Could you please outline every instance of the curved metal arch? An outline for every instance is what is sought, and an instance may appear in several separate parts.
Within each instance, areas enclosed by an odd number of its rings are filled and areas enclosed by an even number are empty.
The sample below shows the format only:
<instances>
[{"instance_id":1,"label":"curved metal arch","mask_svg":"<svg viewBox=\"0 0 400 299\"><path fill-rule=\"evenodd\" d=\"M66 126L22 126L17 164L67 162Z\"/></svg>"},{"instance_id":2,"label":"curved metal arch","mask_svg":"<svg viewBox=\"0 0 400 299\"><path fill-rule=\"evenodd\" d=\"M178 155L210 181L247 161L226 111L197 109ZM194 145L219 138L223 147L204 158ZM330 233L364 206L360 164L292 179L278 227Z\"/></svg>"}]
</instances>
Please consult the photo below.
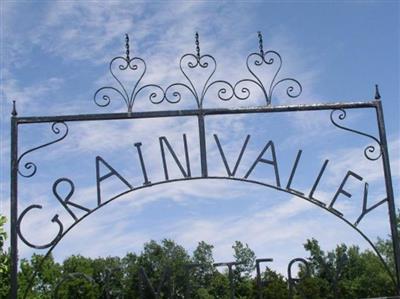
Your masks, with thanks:
<instances>
[{"instance_id":1,"label":"curved metal arch","mask_svg":"<svg viewBox=\"0 0 400 299\"><path fill-rule=\"evenodd\" d=\"M210 176L206 177L191 177L167 180L168 181L162 181L140 186L130 190L128 190L117 195L104 202L77 220L69 227L55 240L53 245L49 249L39 264L37 268L30 277L30 281L25 291L23 299L27 296L31 287L34 278L41 268L43 263L49 256L63 238L67 234L84 219L92 214L96 211L117 199L132 192L155 186L170 183L207 179L216 180L227 180L244 182L266 187L292 195L307 201L335 216L340 219L353 229L368 243L379 259L390 277L395 287L397 284L393 274L386 262L373 243L361 230L348 220L340 216L333 210L326 206L322 206L311 199L293 191L266 183L254 180L231 177L217 176Z\"/></svg>"}]
</instances>

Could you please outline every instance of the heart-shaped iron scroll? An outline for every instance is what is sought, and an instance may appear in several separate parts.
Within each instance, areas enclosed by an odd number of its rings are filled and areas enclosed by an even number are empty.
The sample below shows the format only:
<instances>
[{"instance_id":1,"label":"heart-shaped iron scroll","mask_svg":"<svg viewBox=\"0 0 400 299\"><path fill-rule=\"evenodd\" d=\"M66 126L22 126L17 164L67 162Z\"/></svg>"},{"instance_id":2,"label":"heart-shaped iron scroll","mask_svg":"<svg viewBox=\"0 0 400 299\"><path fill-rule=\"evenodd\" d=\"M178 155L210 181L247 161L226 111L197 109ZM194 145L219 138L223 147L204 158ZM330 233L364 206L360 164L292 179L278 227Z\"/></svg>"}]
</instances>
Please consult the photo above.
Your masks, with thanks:
<instances>
[{"instance_id":1,"label":"heart-shaped iron scroll","mask_svg":"<svg viewBox=\"0 0 400 299\"><path fill-rule=\"evenodd\" d=\"M199 39L196 32L196 54L188 53L183 55L180 60L179 67L187 82L181 82L173 83L164 89L159 85L155 84L139 85L145 74L147 69L145 61L139 57L129 58L129 45L127 36L127 58L119 56L111 60L109 69L118 86L106 86L97 90L94 96L95 103L102 108L111 104L112 95L119 97L125 102L128 112L132 112L136 97L145 91L151 104L159 104L165 101L171 104L175 104L181 101L185 92L195 99L197 109L202 109L205 96L212 87L217 86L217 98L223 101L234 99L245 100L251 96L251 86L255 86L265 99L267 105L271 105L274 91L277 87L287 85L285 94L291 98L297 98L302 93L302 86L296 79L290 78L278 79L282 66L282 59L279 53L271 50L264 52L261 33L259 33L260 53L252 53L247 57L246 66L253 78L242 79L233 84L225 80L211 80L217 69L217 63L215 58L209 54L200 55ZM267 67L273 72L270 80L263 81L259 72L262 66Z\"/></svg>"}]
</instances>

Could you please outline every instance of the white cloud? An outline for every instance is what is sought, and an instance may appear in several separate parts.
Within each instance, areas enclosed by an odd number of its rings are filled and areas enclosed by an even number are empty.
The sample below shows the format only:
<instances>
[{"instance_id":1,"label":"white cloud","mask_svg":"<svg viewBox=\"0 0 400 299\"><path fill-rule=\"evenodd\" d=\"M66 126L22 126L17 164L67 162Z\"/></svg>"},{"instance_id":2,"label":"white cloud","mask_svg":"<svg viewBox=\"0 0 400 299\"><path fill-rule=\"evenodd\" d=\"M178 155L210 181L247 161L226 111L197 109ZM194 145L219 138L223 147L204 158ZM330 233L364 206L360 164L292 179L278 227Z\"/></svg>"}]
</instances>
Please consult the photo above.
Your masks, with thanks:
<instances>
[{"instance_id":1,"label":"white cloud","mask_svg":"<svg viewBox=\"0 0 400 299\"><path fill-rule=\"evenodd\" d=\"M297 199L287 199L268 208L258 201L261 194L247 184L239 186L235 183L220 181L204 181L161 185L139 191L121 198L81 223L65 239L57 250L58 259L80 250L84 255L122 254L130 250L140 250L143 243L151 238L170 236L192 248L202 239L216 244L216 259L231 259L231 243L236 239L245 240L260 255L269 254L278 260L277 268L283 271L286 265L283 257L304 254L300 244L308 237L315 236L325 246L332 248L339 240L365 244L339 224L333 224L327 217L309 213L310 205ZM98 88L113 80L106 71L109 58L115 54L124 54L124 35L127 31L131 36L131 55L138 55L148 60L148 71L143 83L158 83L166 86L176 80L185 80L179 71L177 59L180 54L194 51L193 32L200 30L201 52L214 54L220 64L214 79L228 77L231 82L250 75L245 69L245 53L258 49L256 34L246 29L251 17L243 18L241 9L222 4L210 9L211 3L155 3L148 5L137 5L132 2L115 2L107 4L88 2L54 2L49 4L39 25L31 28L28 41L16 33L11 51L15 50L19 63L16 67L26 66L31 58L26 54L34 47L40 48L41 53L69 64L76 71L74 63L83 61L78 70L84 67L97 68L101 64L105 75L95 82L89 82ZM137 141L154 145L159 135L164 135L181 151L181 131L188 131L189 146L194 145L193 156L198 156L196 123L186 120L182 121L153 120L149 123L139 122L134 124L106 123L71 124L71 133L63 149L54 153L38 153L38 159L45 163L60 157L107 152L118 161L126 156L118 152L128 148L133 151L133 143ZM277 91L275 104L320 102L321 96L314 91L321 70L310 65L319 59L304 57L304 50L286 40L283 33L265 37L265 48L277 49L285 54L282 75L290 75L302 82L304 89L302 98L293 102L282 97L282 91ZM67 80L54 77L29 84L8 69L4 88L7 99L16 99L26 115L36 113L35 104L42 104L49 109L49 96L65 85L69 87ZM155 224L145 229L134 221L155 209L153 204L169 203L177 208L184 206L189 211L195 204L213 206L220 203L225 208L233 207L243 199L256 200L256 204L250 203L238 213L212 214L213 210L204 209L202 216L195 212L180 215L171 223ZM330 159L335 162L329 171L332 188L349 168L354 167L372 183L382 177L376 170L375 164L365 160L355 163L354 157L360 157L360 148L354 148L344 144L342 150L330 149ZM319 137L322 133L326 139L330 139L326 115L309 116L299 113L281 127L282 132L289 132L291 128L297 128L297 139L291 133L286 143L286 149ZM236 157L247 132L257 128L249 126L246 118L237 117L210 122L208 130L218 132L228 157ZM37 212L25 224L26 234L44 240L54 232L54 224ZM61 209L50 193L40 182L24 194L24 198L37 200L47 204L56 211ZM88 206L95 196L95 187L87 185L77 191L77 198ZM379 218L382 212L372 216L374 225L365 225L373 233L382 232L385 225ZM209 163L224 171L219 155L214 146L209 152ZM153 162L160 158L159 146L148 146L144 155ZM81 111L72 103L60 100L59 107L64 113ZM399 159L393 154L394 178L399 178ZM155 178L163 178L162 168L155 166L150 170ZM254 100L229 104L223 107L264 103ZM272 200L280 198L275 193L260 193ZM330 199L330 193L323 189L319 195L324 199ZM9 211L8 198L3 197L4 211ZM28 256L32 251L22 247L21 256ZM340 204L351 215L352 205ZM142 101L137 103L136 109L147 109ZM400 145L397 140L392 148L395 154ZM248 150L249 156L255 156L254 148ZM98 111L117 112L106 108ZM11 56L7 66L15 62ZM127 162L123 171L131 169ZM2 146L2 157L7 152ZM192 167L199 167L197 160ZM51 114L51 108L46 113Z\"/></svg>"},{"instance_id":2,"label":"white cloud","mask_svg":"<svg viewBox=\"0 0 400 299\"><path fill-rule=\"evenodd\" d=\"M316 237L325 248L333 248L338 241L352 244L355 240L363 248L368 248L367 244L352 231L333 217L326 217L326 213L313 208L307 203L296 198L287 200L282 197L277 198L274 202L269 201L261 207L262 199L253 200L240 215L225 215L229 205L234 201L243 201L243 195L218 203L221 198L232 193L225 187L216 192L219 199L205 196L188 188L184 190L180 189L187 199L183 202L176 202L166 211L186 209L186 214L181 215L181 220L170 222L168 216L165 221L155 218L151 220L144 227L140 213L147 213L148 217L155 217L155 211L149 214L148 209L152 209L157 206L165 206L165 199L169 197L169 191L177 188L158 188L167 192L164 197L156 198L148 191L139 193L135 196L120 200L82 223L69 234L62 242L56 252L56 257L61 258L68 252L68 254L80 252L92 257L108 254L122 255L129 251L140 252L143 243L151 239L172 238L190 250L194 249L198 241L203 240L215 245L215 257L217 261L227 261L232 259L232 245L235 240L240 240L247 243L255 250L258 257L271 257L275 259L274 268L284 273L288 260L295 257L306 257L301 245L307 238ZM190 212L194 209L190 202L196 206L208 206L207 210L221 208L211 213L195 215ZM146 202L146 206L138 207L133 204L138 199ZM248 187L238 188L242 193L248 191ZM283 246L288 249L284 251L278 249ZM147 201L141 196L148 197L152 201ZM204 189L204 184L197 184ZM257 189L249 188L258 193ZM250 207L257 208L256 212ZM268 194L272 192L259 192ZM182 208L178 207L183 204Z\"/></svg>"},{"instance_id":3,"label":"white cloud","mask_svg":"<svg viewBox=\"0 0 400 299\"><path fill-rule=\"evenodd\" d=\"M64 83L64 79L53 77L49 78L45 81L32 84L28 86L21 86L21 83L16 79L8 72L6 72L6 77L2 89L4 93L4 100L7 100L9 105L4 102L2 103L3 107L10 107L10 113L11 115L12 100L16 101L17 112L25 114L28 110L31 113L38 113L38 111L42 111L42 108L39 103L43 97L48 97L55 94Z\"/></svg>"}]
</instances>

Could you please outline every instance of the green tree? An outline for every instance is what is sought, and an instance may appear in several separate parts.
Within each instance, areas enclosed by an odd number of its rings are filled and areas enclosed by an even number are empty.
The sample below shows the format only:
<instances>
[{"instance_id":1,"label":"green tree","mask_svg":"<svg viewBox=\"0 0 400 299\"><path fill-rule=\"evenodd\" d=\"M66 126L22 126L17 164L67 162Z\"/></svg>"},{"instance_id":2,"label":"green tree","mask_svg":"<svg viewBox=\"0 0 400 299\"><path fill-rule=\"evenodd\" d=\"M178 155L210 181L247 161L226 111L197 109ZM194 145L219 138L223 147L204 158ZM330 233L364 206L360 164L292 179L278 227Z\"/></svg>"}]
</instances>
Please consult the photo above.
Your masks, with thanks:
<instances>
[{"instance_id":1,"label":"green tree","mask_svg":"<svg viewBox=\"0 0 400 299\"><path fill-rule=\"evenodd\" d=\"M10 256L8 251L6 251L5 246L5 242L7 238L7 234L4 229L4 226L7 220L5 216L0 215L0 298L5 298L8 296L10 289L10 283L9 279L10 275Z\"/></svg>"},{"instance_id":2,"label":"green tree","mask_svg":"<svg viewBox=\"0 0 400 299\"><path fill-rule=\"evenodd\" d=\"M53 260L52 254L43 260L44 256L37 254L33 254L30 260L22 259L20 263L20 272L18 273L19 281L19 293L22 297L26 293L28 294L28 298L51 298L58 280L61 276L61 266Z\"/></svg>"},{"instance_id":3,"label":"green tree","mask_svg":"<svg viewBox=\"0 0 400 299\"><path fill-rule=\"evenodd\" d=\"M201 241L196 248L193 253L192 261L193 267L190 272L193 273L189 278L190 285L195 291L194 298L211 298L208 289L212 281L215 270L213 266L214 260L212 251L214 246Z\"/></svg>"},{"instance_id":4,"label":"green tree","mask_svg":"<svg viewBox=\"0 0 400 299\"><path fill-rule=\"evenodd\" d=\"M254 271L255 267L255 263L256 257L254 252L246 243L245 245L239 241L235 241L235 243L232 247L234 250L234 254L235 262L239 264L234 268L234 279L236 295L239 298L250 298L253 293L253 288L251 278L251 276Z\"/></svg>"},{"instance_id":5,"label":"green tree","mask_svg":"<svg viewBox=\"0 0 400 299\"><path fill-rule=\"evenodd\" d=\"M159 291L160 298L184 298L190 284L191 289L190 298L199 299L209 299L213 298L230 299L230 285L228 271L221 273L214 268L213 246L204 242L199 242L191 258L184 248L171 240L165 239L160 242L152 241L145 244L141 254L128 253L124 258L112 257L91 259L79 255L68 257L60 266L51 255L44 261L42 255L35 254L29 259L21 259L19 275L20 295L24 294L24 289L29 289L28 298L52 298L56 289L59 298L131 298L139 298L141 294L140 289L144 298L153 298L151 288L143 278L143 272L154 290ZM342 299L388 296L395 294L395 288L388 273L377 256L370 250L361 251L357 246L338 245L333 251L323 251L316 239L310 239L303 246L309 254L308 261L310 272L308 276L305 267L300 264L298 273L292 273L300 279L295 288L295 298L322 299ZM233 246L235 262L239 263L234 269L235 298L257 298L259 294L257 280L254 276L254 267L256 256L247 244L236 241ZM266 267L265 271L261 273L264 284L261 290L264 299L272 298L277 299L288 297L288 283L284 276ZM9 292L9 253L4 250L4 242L7 237L3 228L6 218L0 216L0 298L5 298ZM376 245L389 266L394 268L391 240L378 240ZM163 275L169 278L163 281Z\"/></svg>"},{"instance_id":6,"label":"green tree","mask_svg":"<svg viewBox=\"0 0 400 299\"><path fill-rule=\"evenodd\" d=\"M139 269L140 267L138 261L138 255L132 253L128 253L122 260L122 266L124 270L123 287L124 285L124 298L138 298L139 294L137 287L139 284Z\"/></svg>"},{"instance_id":7,"label":"green tree","mask_svg":"<svg viewBox=\"0 0 400 299\"><path fill-rule=\"evenodd\" d=\"M97 258L92 261L93 275L93 280L95 284L99 287L100 294L99 298L113 298L122 297L124 286L124 272L122 260L118 257L108 257L106 258Z\"/></svg>"},{"instance_id":8,"label":"green tree","mask_svg":"<svg viewBox=\"0 0 400 299\"><path fill-rule=\"evenodd\" d=\"M232 247L234 250L234 256L236 263L241 263L234 268L243 276L249 278L250 277L255 268L255 263L256 257L254 251L249 248L248 244L243 245L243 243L239 241L235 241L235 243Z\"/></svg>"},{"instance_id":9,"label":"green tree","mask_svg":"<svg viewBox=\"0 0 400 299\"><path fill-rule=\"evenodd\" d=\"M62 268L62 273L61 277L58 281L59 287L58 292L59 298L74 298L78 299L89 298L99 298L101 294L100 288L93 279L95 275L93 264L93 260L89 258L86 258L80 255L73 255L67 258L63 263Z\"/></svg>"},{"instance_id":10,"label":"green tree","mask_svg":"<svg viewBox=\"0 0 400 299\"><path fill-rule=\"evenodd\" d=\"M225 299L231 298L229 296L229 280L227 274L223 274L217 271L214 272L213 278L209 287L209 294L211 294L212 298Z\"/></svg>"},{"instance_id":11,"label":"green tree","mask_svg":"<svg viewBox=\"0 0 400 299\"><path fill-rule=\"evenodd\" d=\"M368 250L361 252L357 246L348 247L343 244L337 246L335 250L325 253L320 247L317 240L313 239L308 241L304 246L310 254L309 261L311 277L302 280L298 286L298 290L309 298L355 298L387 296L395 294L395 290L389 275L376 255ZM304 267L299 275L304 278Z\"/></svg>"},{"instance_id":12,"label":"green tree","mask_svg":"<svg viewBox=\"0 0 400 299\"><path fill-rule=\"evenodd\" d=\"M153 296L145 278L141 275L143 270L149 282L156 291L161 285L160 295L165 296L171 294L176 298L183 298L185 291L186 284L185 283L187 274L186 267L191 262L190 257L184 248L178 245L173 240L163 239L160 245L155 241L150 241L144 245L144 249L139 256L131 254L125 257L123 263L127 273L125 280L129 283L124 293L134 298L138 298L140 294L138 289L141 284L142 286L144 298L152 298ZM140 281L139 277L143 278Z\"/></svg>"},{"instance_id":13,"label":"green tree","mask_svg":"<svg viewBox=\"0 0 400 299\"><path fill-rule=\"evenodd\" d=\"M266 270L262 273L261 277L262 281L262 286L261 291L264 299L288 299L288 291L286 278L282 275L274 271L267 267L266 266ZM254 293L258 293L256 282L254 279L253 288L257 291Z\"/></svg>"}]
</instances>

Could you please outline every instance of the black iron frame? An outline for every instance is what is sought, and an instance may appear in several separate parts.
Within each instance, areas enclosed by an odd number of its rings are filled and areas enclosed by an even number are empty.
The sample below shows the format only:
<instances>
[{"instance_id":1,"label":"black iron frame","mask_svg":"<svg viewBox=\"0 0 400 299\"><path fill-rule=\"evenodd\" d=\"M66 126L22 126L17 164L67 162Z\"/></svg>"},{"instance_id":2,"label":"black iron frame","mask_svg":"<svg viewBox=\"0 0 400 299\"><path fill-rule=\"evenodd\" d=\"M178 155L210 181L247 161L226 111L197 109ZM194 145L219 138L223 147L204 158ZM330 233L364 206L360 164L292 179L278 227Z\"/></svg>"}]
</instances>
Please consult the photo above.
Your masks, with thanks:
<instances>
[{"instance_id":1,"label":"black iron frame","mask_svg":"<svg viewBox=\"0 0 400 299\"><path fill-rule=\"evenodd\" d=\"M86 114L75 115L19 117L14 103L11 120L11 264L11 298L17 298L18 282L18 237L27 245L34 248L48 249L45 259L69 231L82 220L103 206L117 198L132 191L161 184L187 180L210 179L223 179L254 183L288 193L306 200L314 204L339 218L355 230L369 243L391 275L398 294L400 295L400 252L392 181L382 105L378 89L376 86L375 99L363 102L350 102L273 106L271 99L275 87L285 82L290 84L285 93L292 98L299 96L303 88L297 80L289 78L277 80L282 64L281 56L275 51L264 52L261 33L259 33L259 53L253 53L248 56L246 65L253 79L241 79L235 85L221 79L209 83L216 69L216 60L211 55L200 55L199 39L196 32L196 54L184 54L180 61L180 69L189 84L179 83L172 84L165 89L158 85L150 84L139 87L139 83L145 74L146 66L143 59L136 57L130 59L129 39L126 35L126 57L115 57L110 64L111 75L116 79L118 87L103 87L96 92L94 98L96 104L101 107L108 106L111 101L111 96L104 94L101 98L99 94L109 91L116 93L124 100L128 112L118 113ZM36 163L30 162L22 163L22 159L31 152L64 140L68 133L68 123L82 121L125 120L178 117L195 116L198 120L201 166L201 176L195 177L188 175L180 179L166 179L165 181L152 183L146 180L144 185L127 191L98 205L99 206L91 210L78 207L88 212L79 219L74 215L75 222L64 230L57 214L51 221L59 225L59 233L55 239L44 245L36 245L28 242L23 236L20 230L21 221L31 209L41 209L41 205L32 205L19 214L18 209L18 175L31 178L37 171ZM386 191L386 198L374 205L368 208L364 198L363 213L354 224L344 218L342 214L333 208L334 201L328 206L313 198L313 189L308 197L293 190L249 179L234 177L227 167L228 177L209 176L207 168L205 125L206 117L214 115L257 114L292 112L299 111L331 111L331 123L341 129L370 138L376 144L365 147L364 156L370 160L382 159ZM367 213L387 201L394 254L396 273L392 273L373 243L357 226L362 217ZM261 107L231 108L205 108L202 103L210 87L222 83L222 87L218 88L217 99L225 101L233 99L244 100L250 98L250 88L242 84L251 84L261 89L267 104ZM32 149L18 155L18 126L49 122L52 132L59 138ZM148 96L151 103L158 104L164 101L173 104L182 100L182 94L175 88L184 88L194 97L197 107L193 109L135 112L132 108L139 93L148 88L153 89ZM346 112L350 109L374 109L376 114L379 138L344 126L338 123L346 118ZM130 94L112 70L114 61L119 61L118 70L123 71L127 70L138 71L141 63L144 68ZM65 205L74 191L74 183L67 178L61 178L54 183L53 192L60 202ZM279 66L267 89L250 64L250 59L254 59L253 66L272 65L278 60ZM206 69L212 66L211 73L201 91L196 89L184 66L190 69L197 68ZM61 181L70 184L70 193L64 201L57 195L57 186ZM296 262L305 262L299 258ZM317 183L322 174L320 172Z\"/></svg>"}]
</instances>

